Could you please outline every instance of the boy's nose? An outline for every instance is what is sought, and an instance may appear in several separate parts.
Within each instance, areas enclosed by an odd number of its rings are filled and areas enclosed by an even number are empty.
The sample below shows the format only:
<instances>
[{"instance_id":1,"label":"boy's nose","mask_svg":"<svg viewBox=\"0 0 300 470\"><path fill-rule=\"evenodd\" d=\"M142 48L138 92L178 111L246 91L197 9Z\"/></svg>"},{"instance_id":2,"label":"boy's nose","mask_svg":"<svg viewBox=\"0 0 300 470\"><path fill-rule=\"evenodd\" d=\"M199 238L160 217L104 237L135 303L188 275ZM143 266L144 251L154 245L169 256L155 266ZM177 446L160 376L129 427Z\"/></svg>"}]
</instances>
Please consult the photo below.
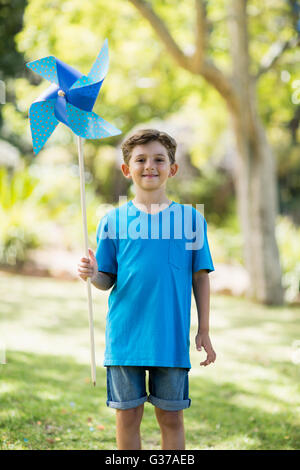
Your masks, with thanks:
<instances>
[{"instance_id":1,"label":"boy's nose","mask_svg":"<svg viewBox=\"0 0 300 470\"><path fill-rule=\"evenodd\" d=\"M145 164L145 169L153 169L155 165L154 166L154 162L151 161L147 161Z\"/></svg>"}]
</instances>

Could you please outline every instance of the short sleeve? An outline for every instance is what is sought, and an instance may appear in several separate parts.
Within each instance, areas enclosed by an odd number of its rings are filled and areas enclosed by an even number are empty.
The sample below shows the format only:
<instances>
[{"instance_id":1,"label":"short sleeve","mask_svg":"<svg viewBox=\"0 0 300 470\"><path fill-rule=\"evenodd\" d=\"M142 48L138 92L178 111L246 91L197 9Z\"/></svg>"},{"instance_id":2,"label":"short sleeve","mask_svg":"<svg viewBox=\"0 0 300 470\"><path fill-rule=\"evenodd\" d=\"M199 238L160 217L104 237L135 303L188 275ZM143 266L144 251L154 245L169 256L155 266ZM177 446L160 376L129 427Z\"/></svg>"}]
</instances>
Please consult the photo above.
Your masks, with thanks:
<instances>
[{"instance_id":1,"label":"short sleeve","mask_svg":"<svg viewBox=\"0 0 300 470\"><path fill-rule=\"evenodd\" d=\"M113 230L109 223L110 219L105 215L100 221L98 225L96 233L97 247L95 256L97 261L98 267L98 271L108 272L113 274L117 274L117 266L116 245L116 241L115 230Z\"/></svg>"},{"instance_id":2,"label":"short sleeve","mask_svg":"<svg viewBox=\"0 0 300 470\"><path fill-rule=\"evenodd\" d=\"M205 269L209 272L215 271L209 247L207 236L207 223L205 219L199 211L195 210L195 215L194 220L195 226L194 233L196 233L195 240L193 244L194 248L192 251L192 269L193 273L194 273L200 270Z\"/></svg>"}]
</instances>

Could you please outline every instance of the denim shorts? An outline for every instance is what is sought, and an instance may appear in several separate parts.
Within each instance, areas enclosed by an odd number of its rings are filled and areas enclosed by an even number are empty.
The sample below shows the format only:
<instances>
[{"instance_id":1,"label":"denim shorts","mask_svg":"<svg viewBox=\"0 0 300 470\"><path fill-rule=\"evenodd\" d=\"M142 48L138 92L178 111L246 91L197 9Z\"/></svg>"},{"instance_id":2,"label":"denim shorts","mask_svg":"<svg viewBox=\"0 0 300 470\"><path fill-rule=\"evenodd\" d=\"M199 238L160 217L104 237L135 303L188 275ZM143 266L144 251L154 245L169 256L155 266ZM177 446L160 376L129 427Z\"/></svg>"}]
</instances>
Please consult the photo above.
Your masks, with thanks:
<instances>
[{"instance_id":1,"label":"denim shorts","mask_svg":"<svg viewBox=\"0 0 300 470\"><path fill-rule=\"evenodd\" d=\"M185 368L169 367L120 366L107 366L107 399L106 403L108 407L123 409L135 408L147 401L159 408L172 411L181 410L190 407L191 401L189 397L189 388L188 375L189 369ZM149 395L147 395L146 388L146 370L149 370Z\"/></svg>"}]
</instances>

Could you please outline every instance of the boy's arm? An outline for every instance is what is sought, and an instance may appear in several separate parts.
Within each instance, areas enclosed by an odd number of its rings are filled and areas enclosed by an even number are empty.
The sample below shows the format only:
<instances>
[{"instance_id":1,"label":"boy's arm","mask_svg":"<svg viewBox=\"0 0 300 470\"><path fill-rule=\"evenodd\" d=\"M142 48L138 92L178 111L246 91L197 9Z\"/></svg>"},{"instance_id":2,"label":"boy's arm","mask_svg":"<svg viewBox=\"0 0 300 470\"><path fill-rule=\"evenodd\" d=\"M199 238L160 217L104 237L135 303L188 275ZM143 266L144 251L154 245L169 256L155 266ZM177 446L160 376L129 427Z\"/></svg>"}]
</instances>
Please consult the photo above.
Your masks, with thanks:
<instances>
[{"instance_id":1,"label":"boy's arm","mask_svg":"<svg viewBox=\"0 0 300 470\"><path fill-rule=\"evenodd\" d=\"M197 334L195 339L196 345L197 350L201 351L201 347L203 346L207 354L207 359L199 364L202 365L208 365L216 360L216 354L212 347L211 342L209 336L209 317L210 295L210 289L209 278L207 270L200 270L192 274L192 282L194 295L197 308L198 320L198 329Z\"/></svg>"},{"instance_id":2,"label":"boy's arm","mask_svg":"<svg viewBox=\"0 0 300 470\"><path fill-rule=\"evenodd\" d=\"M85 256L80 259L80 263L77 265L78 269L79 277L85 281L87 280L87 276L91 278L91 283L97 288L103 290L107 290L112 287L114 283L117 276L114 274L107 272L103 272L98 270L98 266L96 258L92 249L88 248L89 256L88 258Z\"/></svg>"},{"instance_id":3,"label":"boy's arm","mask_svg":"<svg viewBox=\"0 0 300 470\"><path fill-rule=\"evenodd\" d=\"M111 273L107 273L100 271L98 271L96 278L92 278L91 283L97 288L101 290L106 290L110 289L115 282L116 277L117 276Z\"/></svg>"}]
</instances>

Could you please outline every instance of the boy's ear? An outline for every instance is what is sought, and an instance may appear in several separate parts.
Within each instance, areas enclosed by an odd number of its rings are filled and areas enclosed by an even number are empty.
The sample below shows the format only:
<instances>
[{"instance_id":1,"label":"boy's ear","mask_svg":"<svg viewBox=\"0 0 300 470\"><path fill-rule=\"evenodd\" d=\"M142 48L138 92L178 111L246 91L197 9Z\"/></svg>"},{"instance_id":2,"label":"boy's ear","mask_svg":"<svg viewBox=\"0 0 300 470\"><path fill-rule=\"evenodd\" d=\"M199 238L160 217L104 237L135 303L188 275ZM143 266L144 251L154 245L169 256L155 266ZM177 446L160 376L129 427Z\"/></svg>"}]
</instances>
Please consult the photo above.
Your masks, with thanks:
<instances>
[{"instance_id":1,"label":"boy's ear","mask_svg":"<svg viewBox=\"0 0 300 470\"><path fill-rule=\"evenodd\" d=\"M177 173L179 166L177 163L173 163L170 168L170 176L173 176L171 177L175 176L176 172Z\"/></svg>"},{"instance_id":2,"label":"boy's ear","mask_svg":"<svg viewBox=\"0 0 300 470\"><path fill-rule=\"evenodd\" d=\"M131 178L130 171L128 165L124 164L122 164L121 167L122 172L125 177L130 178Z\"/></svg>"}]
</instances>

